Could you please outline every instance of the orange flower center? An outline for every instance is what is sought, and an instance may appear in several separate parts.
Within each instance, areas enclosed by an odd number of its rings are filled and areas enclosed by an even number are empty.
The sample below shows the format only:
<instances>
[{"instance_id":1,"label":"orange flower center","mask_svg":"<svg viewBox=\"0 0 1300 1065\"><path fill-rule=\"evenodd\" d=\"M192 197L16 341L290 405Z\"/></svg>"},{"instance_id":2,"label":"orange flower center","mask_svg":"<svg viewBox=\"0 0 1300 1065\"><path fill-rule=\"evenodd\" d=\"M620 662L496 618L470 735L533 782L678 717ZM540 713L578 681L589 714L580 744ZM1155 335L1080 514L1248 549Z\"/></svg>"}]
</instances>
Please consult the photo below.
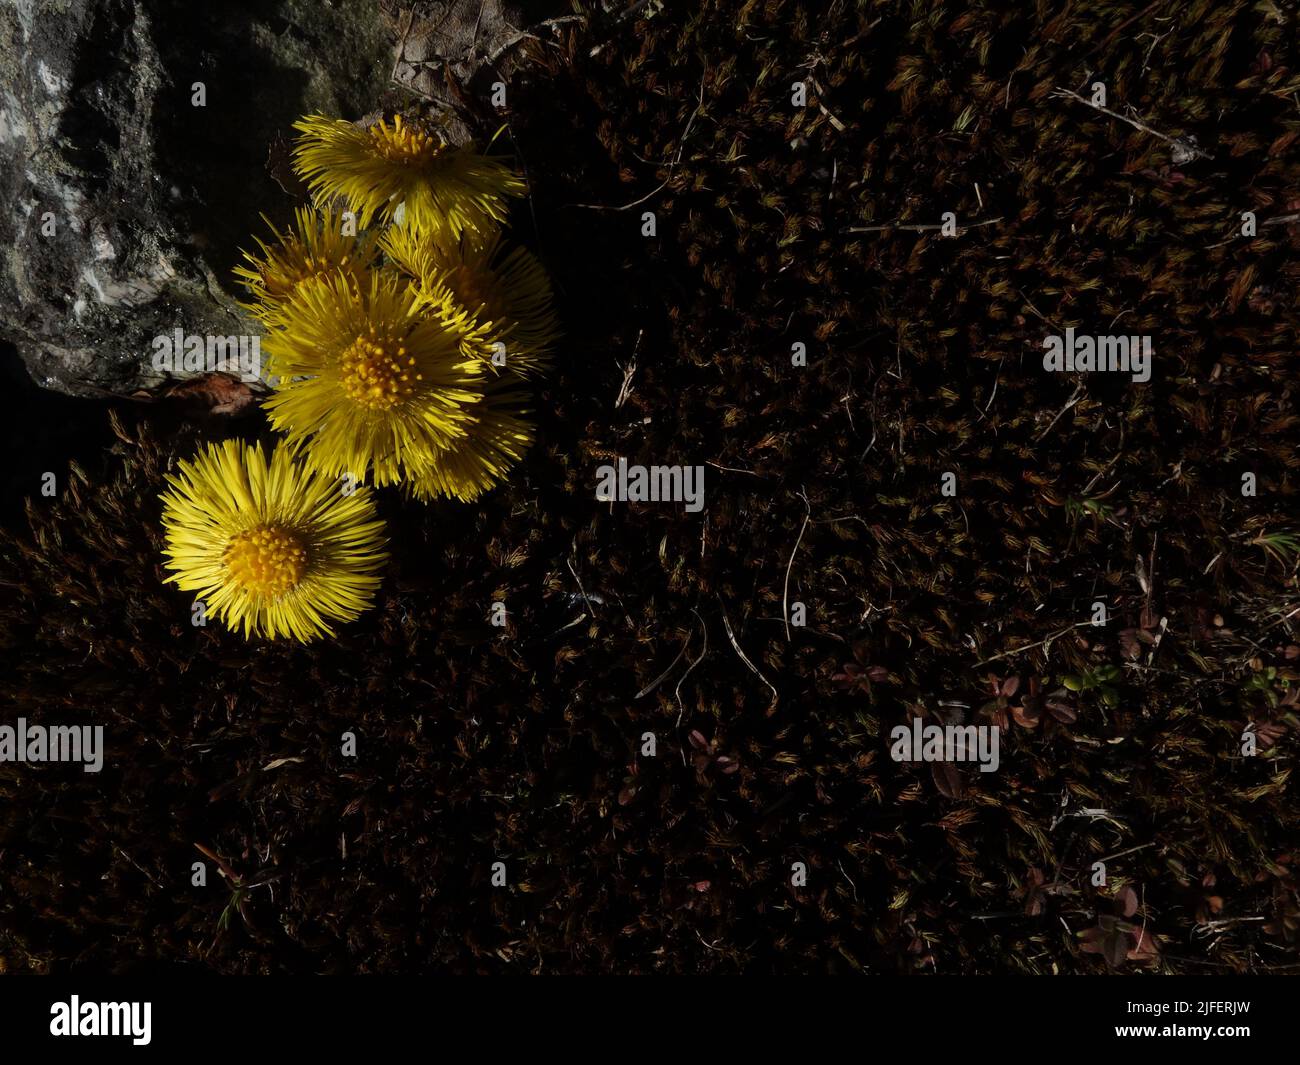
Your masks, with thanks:
<instances>
[{"instance_id":1,"label":"orange flower center","mask_svg":"<svg viewBox=\"0 0 1300 1065\"><path fill-rule=\"evenodd\" d=\"M225 562L230 578L244 590L270 598L277 598L293 589L301 582L307 567L307 550L301 539L281 526L267 525L244 531L232 538L225 551Z\"/></svg>"},{"instance_id":2,"label":"orange flower center","mask_svg":"<svg viewBox=\"0 0 1300 1065\"><path fill-rule=\"evenodd\" d=\"M343 352L340 365L341 384L346 395L354 402L371 410L390 410L414 392L417 382L423 379L422 374L415 372L415 358L408 355L404 346L390 335L379 336L371 325L370 335L359 337Z\"/></svg>"},{"instance_id":3,"label":"orange flower center","mask_svg":"<svg viewBox=\"0 0 1300 1065\"><path fill-rule=\"evenodd\" d=\"M482 306L484 319L496 322L500 318L498 302L491 277L477 274L468 267L460 266L450 273L446 281L462 307L471 312L478 311Z\"/></svg>"},{"instance_id":4,"label":"orange flower center","mask_svg":"<svg viewBox=\"0 0 1300 1065\"><path fill-rule=\"evenodd\" d=\"M286 253L279 262L268 263L261 271L263 283L269 295L279 298L290 296L302 282L310 278L328 275L339 269L350 275L355 274L355 267L348 254L335 261L326 254L313 254L296 241L286 246Z\"/></svg>"},{"instance_id":5,"label":"orange flower center","mask_svg":"<svg viewBox=\"0 0 1300 1065\"><path fill-rule=\"evenodd\" d=\"M443 142L421 130L404 125L399 114L394 119L391 128L383 119L369 128L372 149L386 160L403 165L417 165L435 158L444 148Z\"/></svg>"}]
</instances>

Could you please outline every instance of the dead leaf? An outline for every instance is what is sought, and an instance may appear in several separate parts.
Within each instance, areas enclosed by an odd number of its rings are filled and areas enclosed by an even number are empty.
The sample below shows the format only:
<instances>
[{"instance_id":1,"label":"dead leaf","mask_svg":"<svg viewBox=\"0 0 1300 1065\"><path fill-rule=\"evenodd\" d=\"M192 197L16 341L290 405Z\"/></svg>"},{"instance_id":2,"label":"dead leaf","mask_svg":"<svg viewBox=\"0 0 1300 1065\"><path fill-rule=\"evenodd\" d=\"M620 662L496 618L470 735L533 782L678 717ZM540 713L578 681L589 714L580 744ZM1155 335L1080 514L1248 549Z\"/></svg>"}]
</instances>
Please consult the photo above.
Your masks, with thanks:
<instances>
[{"instance_id":1,"label":"dead leaf","mask_svg":"<svg viewBox=\"0 0 1300 1065\"><path fill-rule=\"evenodd\" d=\"M1130 945L1129 938L1112 917L1102 916L1099 920L1099 924L1078 934L1082 941L1080 949L1086 953L1101 954L1110 968L1117 968L1126 958Z\"/></svg>"},{"instance_id":2,"label":"dead leaf","mask_svg":"<svg viewBox=\"0 0 1300 1065\"><path fill-rule=\"evenodd\" d=\"M1118 931L1108 932L1103 942L1103 956L1108 964L1113 968L1118 968L1128 955L1130 942L1126 934Z\"/></svg>"},{"instance_id":3,"label":"dead leaf","mask_svg":"<svg viewBox=\"0 0 1300 1065\"><path fill-rule=\"evenodd\" d=\"M1140 630L1132 628L1119 631L1119 640L1121 652L1127 660L1135 660L1140 657L1141 647L1139 642Z\"/></svg>"},{"instance_id":4,"label":"dead leaf","mask_svg":"<svg viewBox=\"0 0 1300 1065\"><path fill-rule=\"evenodd\" d=\"M951 799L960 799L965 792L960 774L954 763L944 761L930 762L932 777L940 793Z\"/></svg>"},{"instance_id":5,"label":"dead leaf","mask_svg":"<svg viewBox=\"0 0 1300 1065\"><path fill-rule=\"evenodd\" d=\"M254 404L257 398L249 383L240 380L232 374L217 371L192 377L167 386L155 393L158 398L176 400L209 415L234 415L242 412Z\"/></svg>"},{"instance_id":6,"label":"dead leaf","mask_svg":"<svg viewBox=\"0 0 1300 1065\"><path fill-rule=\"evenodd\" d=\"M1159 960L1159 945L1158 938L1143 929L1133 935L1133 941L1125 956L1130 960L1147 963Z\"/></svg>"},{"instance_id":7,"label":"dead leaf","mask_svg":"<svg viewBox=\"0 0 1300 1065\"><path fill-rule=\"evenodd\" d=\"M1017 724L1029 729L1036 728L1041 719L1041 710L1037 704L1025 704L1011 707L1011 714Z\"/></svg>"}]
</instances>

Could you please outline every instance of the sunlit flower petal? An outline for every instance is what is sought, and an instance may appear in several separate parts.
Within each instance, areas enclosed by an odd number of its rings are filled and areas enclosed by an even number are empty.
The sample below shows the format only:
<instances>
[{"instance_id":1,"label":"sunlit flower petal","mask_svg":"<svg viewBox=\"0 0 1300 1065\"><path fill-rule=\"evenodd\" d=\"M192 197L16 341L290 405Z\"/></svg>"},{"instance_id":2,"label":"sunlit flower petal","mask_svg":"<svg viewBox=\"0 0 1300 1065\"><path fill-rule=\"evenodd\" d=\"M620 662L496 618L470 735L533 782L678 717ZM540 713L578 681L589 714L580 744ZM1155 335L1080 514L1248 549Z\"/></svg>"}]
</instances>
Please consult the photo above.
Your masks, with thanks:
<instances>
[{"instance_id":1,"label":"sunlit flower petal","mask_svg":"<svg viewBox=\"0 0 1300 1065\"><path fill-rule=\"evenodd\" d=\"M340 274L303 281L283 306L275 326L264 340L269 373L280 378L266 406L272 426L286 433L292 444L305 444L307 462L324 473L387 485L424 473L441 453L459 445L474 428L476 407L491 379L480 359L466 358L461 349L461 334L437 318L420 313L417 298L397 274L373 270L359 286Z\"/></svg>"},{"instance_id":2,"label":"sunlit flower petal","mask_svg":"<svg viewBox=\"0 0 1300 1065\"><path fill-rule=\"evenodd\" d=\"M543 267L531 253L521 247L507 248L496 233L484 242L463 241L450 250L417 226L411 225L389 229L380 240L380 247L410 279L427 310L453 320L463 332L462 346L465 352L525 378L549 368L549 354L559 335L558 320L552 308L551 286Z\"/></svg>"},{"instance_id":3,"label":"sunlit flower petal","mask_svg":"<svg viewBox=\"0 0 1300 1065\"><path fill-rule=\"evenodd\" d=\"M308 207L296 209L294 226L282 233L266 220L276 241L271 245L255 237L261 254L243 253L247 265L238 265L234 271L255 301L244 306L264 323L273 320L283 302L305 279L342 272L358 282L375 258L374 240L369 233L355 234L355 226L345 227L341 212L330 210L318 212Z\"/></svg>"},{"instance_id":4,"label":"sunlit flower petal","mask_svg":"<svg viewBox=\"0 0 1300 1065\"><path fill-rule=\"evenodd\" d=\"M466 234L488 237L506 217L506 198L524 196L525 183L509 165L467 147L451 147L439 133L404 122L401 116L363 128L342 120L312 114L294 123L300 135L293 153L294 166L318 200L341 197L356 214L363 228L373 219L414 224L453 244Z\"/></svg>"},{"instance_id":5,"label":"sunlit flower petal","mask_svg":"<svg viewBox=\"0 0 1300 1065\"><path fill-rule=\"evenodd\" d=\"M483 400L475 409L475 419L466 437L454 447L437 455L430 467L405 483L408 493L421 500L450 496L469 503L500 483L533 442L533 428L528 418L528 395L518 390L509 378L502 378L490 386Z\"/></svg>"},{"instance_id":6,"label":"sunlit flower petal","mask_svg":"<svg viewBox=\"0 0 1300 1065\"><path fill-rule=\"evenodd\" d=\"M180 473L168 475L169 490L162 494L168 580L202 599L207 613L246 636L291 637L303 642L334 634L332 623L353 619L370 606L380 581L378 573L387 558L382 521L378 520L370 493L363 486L346 495L333 479L313 472L296 461L289 445L280 444L267 459L261 447L232 440L209 446L192 461L179 462Z\"/></svg>"}]
</instances>

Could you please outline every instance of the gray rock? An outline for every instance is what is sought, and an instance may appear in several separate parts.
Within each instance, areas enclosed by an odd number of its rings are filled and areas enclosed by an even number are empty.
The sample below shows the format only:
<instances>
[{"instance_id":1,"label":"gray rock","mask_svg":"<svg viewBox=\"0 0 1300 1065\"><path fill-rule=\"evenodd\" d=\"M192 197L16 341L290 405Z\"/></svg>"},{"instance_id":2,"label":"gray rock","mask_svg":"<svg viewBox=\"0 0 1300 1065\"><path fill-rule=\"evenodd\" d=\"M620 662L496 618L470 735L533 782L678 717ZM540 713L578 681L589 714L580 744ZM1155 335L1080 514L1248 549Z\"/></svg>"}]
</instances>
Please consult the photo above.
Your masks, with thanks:
<instances>
[{"instance_id":1,"label":"gray rock","mask_svg":"<svg viewBox=\"0 0 1300 1065\"><path fill-rule=\"evenodd\" d=\"M152 364L153 337L175 333L226 336L258 332L238 308L230 272L253 233L263 234L260 211L278 223L287 220L293 201L267 173L267 147L300 115L314 111L353 117L375 109L390 79L393 41L372 0L225 0L217 4L164 0L0 0L0 338L14 343L37 384L76 395L125 394L160 383ZM195 83L203 83L207 106L193 106Z\"/></svg>"}]
</instances>

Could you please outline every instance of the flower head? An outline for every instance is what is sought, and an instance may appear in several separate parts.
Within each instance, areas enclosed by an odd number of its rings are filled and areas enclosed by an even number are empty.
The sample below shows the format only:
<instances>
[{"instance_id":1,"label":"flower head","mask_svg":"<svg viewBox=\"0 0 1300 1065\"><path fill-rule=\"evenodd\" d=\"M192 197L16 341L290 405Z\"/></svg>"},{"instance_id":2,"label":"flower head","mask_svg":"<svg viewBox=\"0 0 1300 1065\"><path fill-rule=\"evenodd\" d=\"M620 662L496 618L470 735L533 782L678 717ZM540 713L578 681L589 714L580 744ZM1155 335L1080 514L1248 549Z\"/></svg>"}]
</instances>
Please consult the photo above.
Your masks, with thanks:
<instances>
[{"instance_id":1,"label":"flower head","mask_svg":"<svg viewBox=\"0 0 1300 1065\"><path fill-rule=\"evenodd\" d=\"M525 378L547 369L549 353L559 335L558 321L551 305L551 287L545 271L535 257L522 247L506 248L498 233L481 242L462 241L450 249L414 224L389 230L381 239L380 247L409 278L426 311L451 319L462 332L463 351Z\"/></svg>"},{"instance_id":2,"label":"flower head","mask_svg":"<svg viewBox=\"0 0 1300 1065\"><path fill-rule=\"evenodd\" d=\"M281 378L266 406L272 427L285 432L291 444L305 443L307 462L329 475L349 474L381 486L425 474L440 455L466 438L475 423L474 407L482 400L488 377L481 362L462 355L460 334L441 320L421 313L415 296L395 273L373 269L358 286L341 274L304 280L282 307L275 326L264 340L269 372Z\"/></svg>"},{"instance_id":3,"label":"flower head","mask_svg":"<svg viewBox=\"0 0 1300 1065\"><path fill-rule=\"evenodd\" d=\"M483 399L474 409L474 418L465 438L454 447L440 454L430 467L404 484L409 494L422 501L440 497L453 497L470 503L500 482L531 445L534 437L532 425L527 419L528 399L508 377L490 383Z\"/></svg>"},{"instance_id":4,"label":"flower head","mask_svg":"<svg viewBox=\"0 0 1300 1065\"><path fill-rule=\"evenodd\" d=\"M265 324L273 321L282 303L305 279L341 272L356 282L365 274L374 257L374 244L370 235L346 234L341 213L330 209L318 213L308 206L296 209L294 226L282 234L267 220L276 242L271 246L256 237L261 255L243 252L247 265L238 265L234 271L256 302L243 305Z\"/></svg>"},{"instance_id":5,"label":"flower head","mask_svg":"<svg viewBox=\"0 0 1300 1065\"><path fill-rule=\"evenodd\" d=\"M182 589L196 592L210 613L235 631L274 638L288 636L304 642L333 633L332 622L350 621L371 605L385 558L382 520L377 520L373 500L363 486L345 496L337 482L303 467L286 444L275 447L268 461L261 447L232 440L209 446L192 461L180 461L180 474L168 474L170 489L162 494L168 578Z\"/></svg>"},{"instance_id":6,"label":"flower head","mask_svg":"<svg viewBox=\"0 0 1300 1065\"><path fill-rule=\"evenodd\" d=\"M524 196L525 184L507 164L466 147L452 147L438 134L404 122L399 114L390 125L384 119L365 129L343 120L313 114L297 121L294 128L301 132L293 153L294 166L318 199L342 197L357 214L362 227L375 218L414 224L453 244L466 234L486 238L506 217L505 198Z\"/></svg>"}]
</instances>

